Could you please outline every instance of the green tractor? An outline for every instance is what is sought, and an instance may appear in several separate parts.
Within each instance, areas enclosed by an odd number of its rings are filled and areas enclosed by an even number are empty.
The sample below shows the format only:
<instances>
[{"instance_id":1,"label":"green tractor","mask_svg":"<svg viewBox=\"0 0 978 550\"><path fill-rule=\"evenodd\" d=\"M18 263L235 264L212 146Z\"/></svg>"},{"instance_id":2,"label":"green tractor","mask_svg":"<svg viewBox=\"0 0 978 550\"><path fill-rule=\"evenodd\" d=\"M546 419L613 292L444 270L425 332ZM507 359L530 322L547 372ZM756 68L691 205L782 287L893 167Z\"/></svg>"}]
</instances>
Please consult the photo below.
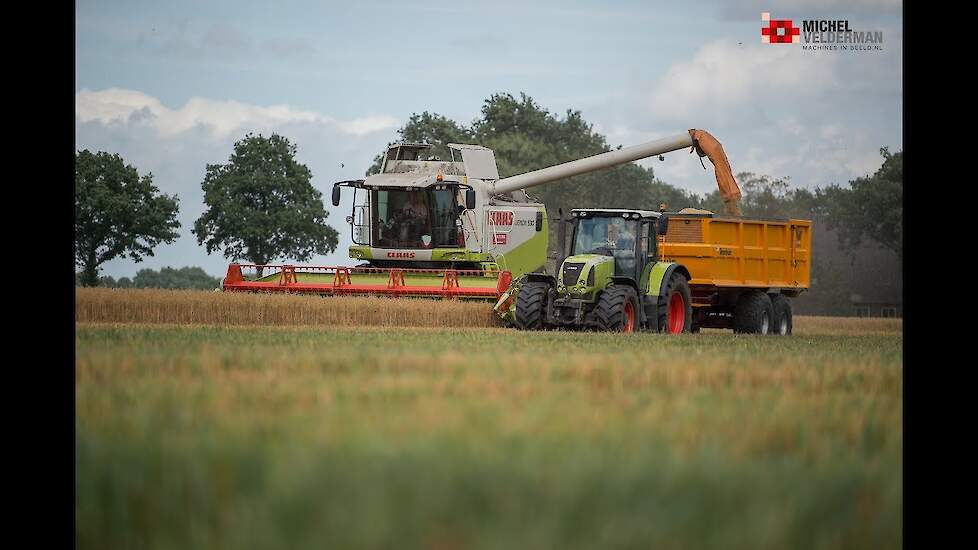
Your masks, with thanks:
<instances>
[{"instance_id":1,"label":"green tractor","mask_svg":"<svg viewBox=\"0 0 978 550\"><path fill-rule=\"evenodd\" d=\"M574 209L569 222L572 228L570 248L566 257L558 257L557 277L541 273L527 273L515 281L496 303L495 310L504 320L520 329L578 328L625 332L644 330L671 333L690 332L693 319L689 272L683 265L661 260L658 248L658 236L667 234L668 217L653 211L617 209ZM566 228L563 222L558 225L559 254L566 250Z\"/></svg>"}]
</instances>

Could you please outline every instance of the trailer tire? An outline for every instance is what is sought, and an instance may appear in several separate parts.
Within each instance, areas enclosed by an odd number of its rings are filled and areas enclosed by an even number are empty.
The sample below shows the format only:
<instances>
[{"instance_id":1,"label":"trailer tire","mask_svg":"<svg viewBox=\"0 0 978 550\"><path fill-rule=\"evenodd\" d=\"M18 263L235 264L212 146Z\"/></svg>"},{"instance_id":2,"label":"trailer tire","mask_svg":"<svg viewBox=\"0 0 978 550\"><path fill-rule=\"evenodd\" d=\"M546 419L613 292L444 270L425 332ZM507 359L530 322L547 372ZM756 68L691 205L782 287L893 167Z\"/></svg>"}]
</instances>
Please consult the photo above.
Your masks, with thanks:
<instances>
[{"instance_id":1,"label":"trailer tire","mask_svg":"<svg viewBox=\"0 0 978 550\"><path fill-rule=\"evenodd\" d=\"M792 308L790 300L782 294L776 294L771 296L773 316L772 316L773 322L770 334L786 336L792 334Z\"/></svg>"},{"instance_id":2,"label":"trailer tire","mask_svg":"<svg viewBox=\"0 0 978 550\"><path fill-rule=\"evenodd\" d=\"M623 285L619 286L612 285L602 292L594 309L596 321L602 330L616 332L633 332L639 328L639 306L637 293L632 287Z\"/></svg>"},{"instance_id":3,"label":"trailer tire","mask_svg":"<svg viewBox=\"0 0 978 550\"><path fill-rule=\"evenodd\" d=\"M733 318L733 329L735 333L756 334L766 334L770 332L774 317L772 301L766 293L758 291L750 291L742 293L735 307Z\"/></svg>"},{"instance_id":4,"label":"trailer tire","mask_svg":"<svg viewBox=\"0 0 978 550\"><path fill-rule=\"evenodd\" d=\"M658 311L657 332L675 334L692 332L692 318L691 293L687 280L682 274L674 272L666 284L658 299L657 311Z\"/></svg>"},{"instance_id":5,"label":"trailer tire","mask_svg":"<svg viewBox=\"0 0 978 550\"><path fill-rule=\"evenodd\" d=\"M517 328L525 330L542 330L545 324L546 300L549 294L550 284L543 282L526 282L520 287L516 302L514 321Z\"/></svg>"}]
</instances>

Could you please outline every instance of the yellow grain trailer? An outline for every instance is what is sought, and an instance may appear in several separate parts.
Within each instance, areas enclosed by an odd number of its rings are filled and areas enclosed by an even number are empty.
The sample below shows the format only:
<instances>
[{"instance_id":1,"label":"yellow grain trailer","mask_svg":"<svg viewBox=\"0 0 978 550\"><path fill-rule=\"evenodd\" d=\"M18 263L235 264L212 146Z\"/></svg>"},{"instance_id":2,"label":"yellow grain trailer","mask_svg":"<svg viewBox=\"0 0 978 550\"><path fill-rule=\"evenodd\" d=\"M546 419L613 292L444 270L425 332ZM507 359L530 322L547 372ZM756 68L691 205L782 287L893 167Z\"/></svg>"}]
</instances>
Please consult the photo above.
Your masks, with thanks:
<instances>
[{"instance_id":1,"label":"yellow grain trailer","mask_svg":"<svg viewBox=\"0 0 978 550\"><path fill-rule=\"evenodd\" d=\"M771 326L771 332L784 334L791 331L790 297L795 297L809 288L811 260L811 221L795 219L768 219L722 216L709 213L668 213L668 231L658 239L662 261L678 263L688 269L692 311L692 328L694 332L703 327L736 329L737 307L745 307L749 295L767 294L776 309L787 308L787 315L774 314L771 318L788 326Z\"/></svg>"}]
</instances>

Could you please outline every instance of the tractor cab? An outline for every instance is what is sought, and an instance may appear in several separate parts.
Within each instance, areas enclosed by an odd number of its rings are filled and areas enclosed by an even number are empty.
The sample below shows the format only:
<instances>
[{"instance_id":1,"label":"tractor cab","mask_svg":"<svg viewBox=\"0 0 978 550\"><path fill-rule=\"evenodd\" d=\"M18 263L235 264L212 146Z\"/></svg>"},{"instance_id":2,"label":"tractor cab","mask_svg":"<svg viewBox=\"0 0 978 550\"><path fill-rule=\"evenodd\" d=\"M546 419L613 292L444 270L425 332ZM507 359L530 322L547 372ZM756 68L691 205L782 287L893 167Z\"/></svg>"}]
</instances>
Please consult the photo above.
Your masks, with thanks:
<instances>
[{"instance_id":1,"label":"tractor cab","mask_svg":"<svg viewBox=\"0 0 978 550\"><path fill-rule=\"evenodd\" d=\"M648 261L656 256L656 236L660 213L651 211L615 209L576 209L571 212L573 228L569 257L592 255L606 256L612 258L615 277L629 277L637 281Z\"/></svg>"}]
</instances>

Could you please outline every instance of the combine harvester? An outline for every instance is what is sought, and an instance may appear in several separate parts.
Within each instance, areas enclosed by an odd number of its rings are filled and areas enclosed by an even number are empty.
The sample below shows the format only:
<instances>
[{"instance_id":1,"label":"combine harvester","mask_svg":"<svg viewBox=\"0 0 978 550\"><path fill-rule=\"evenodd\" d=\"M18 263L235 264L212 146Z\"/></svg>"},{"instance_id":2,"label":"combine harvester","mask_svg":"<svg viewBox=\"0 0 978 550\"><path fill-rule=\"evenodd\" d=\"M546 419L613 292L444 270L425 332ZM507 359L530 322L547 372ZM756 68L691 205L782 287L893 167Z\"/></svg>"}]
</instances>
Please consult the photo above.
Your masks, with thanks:
<instances>
[{"instance_id":1,"label":"combine harvester","mask_svg":"<svg viewBox=\"0 0 978 550\"><path fill-rule=\"evenodd\" d=\"M332 191L332 204L338 207L343 186L354 190L353 212L347 219L352 231L351 258L364 262L355 267L231 264L221 287L226 291L309 293L492 299L501 318L523 329L574 327L629 331L643 329L685 332L704 326L731 327L742 332L790 331L790 305L785 324L775 319L772 302L768 297L766 325L733 320L735 309L751 295L796 295L808 287L809 222L800 220L748 220L738 216L740 193L720 144L704 130L691 130L686 133L500 179L492 150L478 145L449 144L451 160L423 159L432 145L399 143L388 148L380 172L365 179L336 182ZM708 212L665 213L637 210L574 210L571 221L559 216L558 278L545 273L548 245L548 218L544 205L531 199L525 189L689 147L711 160L728 213L736 217L720 217ZM665 308L660 295L680 286L673 277L685 278L681 307L668 296ZM566 223L573 225L573 255L564 258ZM594 237L600 231L605 246L594 248ZM670 217L676 237L665 237ZM627 298L610 300L625 291ZM632 235L628 244L618 238Z\"/></svg>"}]
</instances>

